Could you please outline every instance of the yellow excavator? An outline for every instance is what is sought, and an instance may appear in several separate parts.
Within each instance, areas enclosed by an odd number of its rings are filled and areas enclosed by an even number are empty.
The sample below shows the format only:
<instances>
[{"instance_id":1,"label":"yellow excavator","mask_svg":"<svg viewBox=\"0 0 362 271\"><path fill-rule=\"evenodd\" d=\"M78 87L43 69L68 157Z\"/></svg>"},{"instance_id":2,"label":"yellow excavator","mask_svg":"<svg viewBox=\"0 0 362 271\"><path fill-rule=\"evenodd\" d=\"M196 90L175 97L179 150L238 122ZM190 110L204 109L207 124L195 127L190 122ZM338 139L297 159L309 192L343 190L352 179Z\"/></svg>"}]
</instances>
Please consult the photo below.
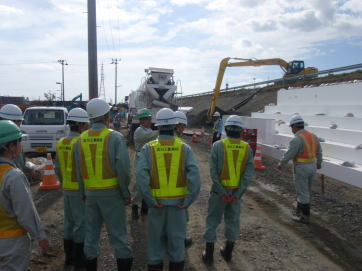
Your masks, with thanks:
<instances>
[{"instance_id":1,"label":"yellow excavator","mask_svg":"<svg viewBox=\"0 0 362 271\"><path fill-rule=\"evenodd\" d=\"M304 61L300 60L295 60L288 62L284 60L279 58L265 59L252 59L232 58L229 57L222 59L219 66L219 70L217 78L214 89L214 93L211 102L209 110L207 115L208 121L212 121L212 116L215 110L216 106L217 100L220 94L220 89L224 75L226 67L254 66L275 65L279 65L284 72L284 78L294 76L308 74L318 72L318 69L313 67L304 67ZM237 60L234 62L230 62L230 60Z\"/></svg>"}]
</instances>

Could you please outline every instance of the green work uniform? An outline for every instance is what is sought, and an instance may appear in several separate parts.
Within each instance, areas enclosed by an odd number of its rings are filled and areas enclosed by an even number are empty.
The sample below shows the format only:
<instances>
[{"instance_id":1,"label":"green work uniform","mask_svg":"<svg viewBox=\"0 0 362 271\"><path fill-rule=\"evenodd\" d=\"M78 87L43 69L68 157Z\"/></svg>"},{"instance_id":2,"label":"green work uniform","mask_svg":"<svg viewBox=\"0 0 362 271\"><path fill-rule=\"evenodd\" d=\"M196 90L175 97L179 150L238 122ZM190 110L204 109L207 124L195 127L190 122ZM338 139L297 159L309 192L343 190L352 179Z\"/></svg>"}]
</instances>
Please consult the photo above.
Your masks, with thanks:
<instances>
[{"instance_id":1,"label":"green work uniform","mask_svg":"<svg viewBox=\"0 0 362 271\"><path fill-rule=\"evenodd\" d=\"M38 241L46 239L46 235L38 214L32 199L29 182L23 172L16 167L15 163L0 156L0 164L9 164L12 168L3 175L2 183L0 189L0 205L10 217L14 217L20 225ZM0 238L0 270L27 270L31 255L31 242L29 234L24 234L14 237ZM4 221L0 221L0 224Z\"/></svg>"},{"instance_id":2,"label":"green work uniform","mask_svg":"<svg viewBox=\"0 0 362 271\"><path fill-rule=\"evenodd\" d=\"M144 145L149 142L157 138L158 134L158 130L153 130L149 128L145 128L145 127L141 125L136 130L134 134L134 141L136 154L135 157L135 166L136 166L138 154L141 150ZM136 205L140 204L142 200L142 196L140 192L136 183L135 181L132 191L133 195L132 203Z\"/></svg>"},{"instance_id":3,"label":"green work uniform","mask_svg":"<svg viewBox=\"0 0 362 271\"><path fill-rule=\"evenodd\" d=\"M81 193L78 187L78 189L71 190L63 189L64 209L64 239L72 240L76 243L84 243L85 223L84 219L85 215L85 204L81 197ZM55 171L59 179L63 184L64 180L61 171L59 161L59 155L57 154L55 161ZM72 131L67 138L79 137L80 134ZM72 162L75 163L75 161Z\"/></svg>"},{"instance_id":4,"label":"green work uniform","mask_svg":"<svg viewBox=\"0 0 362 271\"><path fill-rule=\"evenodd\" d=\"M75 151L78 173L80 181L80 192L86 196L85 211L85 221L86 225L85 232L84 251L87 259L93 259L98 257L100 252L99 240L102 226L104 221L106 226L110 244L115 250L115 256L119 259L128 259L133 257L132 252L127 243L127 224L126 217L125 202L129 199L130 195L128 188L130 178L129 165L129 157L125 140L122 134L113 130L108 139L108 150L104 153L107 153L112 171L116 174L118 185L115 187L107 189L85 189L84 184L84 180L80 171L81 165L80 143L78 142L75 147ZM102 123L93 123L89 131L103 129L107 127Z\"/></svg>"},{"instance_id":5,"label":"green work uniform","mask_svg":"<svg viewBox=\"0 0 362 271\"><path fill-rule=\"evenodd\" d=\"M294 166L294 177L295 187L297 195L297 201L302 204L310 204L310 188L315 176L317 170L316 165L321 165L323 159L322 154L322 149L319 141L317 141L316 160L315 162L307 163L303 163L293 162ZM307 131L303 129L296 133L294 138L290 141L288 151L285 153L280 161L280 163L284 165L288 163L288 161L293 159L304 152L304 144L302 139L298 135Z\"/></svg>"},{"instance_id":6,"label":"green work uniform","mask_svg":"<svg viewBox=\"0 0 362 271\"><path fill-rule=\"evenodd\" d=\"M190 147L185 144L182 145L184 156L183 162L185 166L185 171L187 182L187 196L180 198L156 199L151 193L151 188L150 184L151 180L152 158L152 154L150 144L146 144L142 149L137 160L136 180L144 199L149 207L148 222L148 264L155 265L162 263L166 255L170 256L170 261L175 263L184 261L185 257L185 249L184 242L186 231L186 210L176 207L180 205L190 206L194 202L198 195L200 190L200 182L199 169L193 153ZM174 137L161 135L159 139L163 140L174 139ZM165 206L159 209L154 207L159 203Z\"/></svg>"},{"instance_id":7,"label":"green work uniform","mask_svg":"<svg viewBox=\"0 0 362 271\"><path fill-rule=\"evenodd\" d=\"M208 206L208 213L206 221L206 230L204 234L204 238L205 242L210 243L216 242L217 238L216 230L224 215L225 223L225 237L227 241L234 242L237 240L240 230L240 211L241 197L246 190L250 183L254 170L253 153L249 145L247 148L247 157L245 163L245 169L243 173L240 177L240 184L238 188L230 189L224 187L221 183L220 177L224 164L224 145L222 141L216 141L213 145L209 162L210 166L210 174L212 181L212 186ZM238 200L233 203L227 203L220 197L225 194L234 195Z\"/></svg>"}]
</instances>

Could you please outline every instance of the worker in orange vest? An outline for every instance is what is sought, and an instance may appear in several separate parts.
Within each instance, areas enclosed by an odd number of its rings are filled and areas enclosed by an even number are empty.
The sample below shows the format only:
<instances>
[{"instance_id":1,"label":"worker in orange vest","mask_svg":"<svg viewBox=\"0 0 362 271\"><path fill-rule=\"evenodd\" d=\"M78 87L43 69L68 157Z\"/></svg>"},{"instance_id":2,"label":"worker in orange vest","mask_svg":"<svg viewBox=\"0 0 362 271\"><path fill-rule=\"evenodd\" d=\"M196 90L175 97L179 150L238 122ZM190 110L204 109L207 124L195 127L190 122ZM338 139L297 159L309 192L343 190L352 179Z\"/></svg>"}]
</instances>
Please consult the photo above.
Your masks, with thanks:
<instances>
[{"instance_id":1,"label":"worker in orange vest","mask_svg":"<svg viewBox=\"0 0 362 271\"><path fill-rule=\"evenodd\" d=\"M20 130L14 122L7 120L1 120L0 123L0 270L27 270L31 254L31 241L28 233L30 233L36 238L43 253L47 252L49 244L42 224L32 199L29 182L23 173L16 166L13 160L18 157L22 151L21 142L22 134Z\"/></svg>"},{"instance_id":2,"label":"worker in orange vest","mask_svg":"<svg viewBox=\"0 0 362 271\"><path fill-rule=\"evenodd\" d=\"M309 223L310 213L310 189L316 173L317 169L321 169L322 159L322 149L317 136L310 132L304 129L305 124L303 118L299 115L294 115L290 121L290 126L295 137L290 141L288 151L283 155L277 167L280 171L283 165L287 164L289 160L292 160L294 165L294 179L297 196L296 216L294 219L303 223Z\"/></svg>"},{"instance_id":3,"label":"worker in orange vest","mask_svg":"<svg viewBox=\"0 0 362 271\"><path fill-rule=\"evenodd\" d=\"M137 160L136 180L144 199L149 207L148 220L148 271L159 271L163 270L163 261L167 254L170 260L169 267L169 271L181 271L184 269L185 253L185 246L184 241L186 234L186 210L196 199L200 190L200 180L199 169L194 154L189 146L174 136L177 120L173 111L168 108L163 108L156 115L155 124L158 128L159 132L159 138L146 144L142 149Z\"/></svg>"}]
</instances>

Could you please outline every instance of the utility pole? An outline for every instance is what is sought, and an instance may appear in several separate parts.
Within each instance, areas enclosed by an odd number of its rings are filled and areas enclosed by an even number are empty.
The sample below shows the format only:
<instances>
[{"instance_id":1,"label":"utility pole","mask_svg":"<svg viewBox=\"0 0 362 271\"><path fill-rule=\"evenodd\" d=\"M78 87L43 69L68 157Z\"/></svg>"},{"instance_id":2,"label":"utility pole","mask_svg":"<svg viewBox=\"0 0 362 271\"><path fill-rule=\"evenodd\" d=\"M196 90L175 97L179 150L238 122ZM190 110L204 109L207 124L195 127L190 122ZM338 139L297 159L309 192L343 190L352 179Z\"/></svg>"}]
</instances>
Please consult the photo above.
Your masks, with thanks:
<instances>
[{"instance_id":1,"label":"utility pole","mask_svg":"<svg viewBox=\"0 0 362 271\"><path fill-rule=\"evenodd\" d=\"M121 59L113 59L112 57L112 61L111 64L115 64L115 100L114 104L117 105L117 69L118 61L121 61Z\"/></svg>"},{"instance_id":2,"label":"utility pole","mask_svg":"<svg viewBox=\"0 0 362 271\"><path fill-rule=\"evenodd\" d=\"M61 92L61 99L63 103L63 107L65 104L65 94L64 90L65 92L64 85L64 65L68 65L68 64L65 59L60 59L59 61L58 59L58 64L59 62L62 66L62 75Z\"/></svg>"},{"instance_id":3,"label":"utility pole","mask_svg":"<svg viewBox=\"0 0 362 271\"><path fill-rule=\"evenodd\" d=\"M99 97L104 99L105 101L106 99L105 89L104 82L104 65L102 62L101 67L101 79L99 91Z\"/></svg>"},{"instance_id":4,"label":"utility pole","mask_svg":"<svg viewBox=\"0 0 362 271\"><path fill-rule=\"evenodd\" d=\"M89 99L98 97L98 79L97 74L98 70L97 59L97 43L96 20L96 0L87 0L88 22L88 63L89 85Z\"/></svg>"}]
</instances>

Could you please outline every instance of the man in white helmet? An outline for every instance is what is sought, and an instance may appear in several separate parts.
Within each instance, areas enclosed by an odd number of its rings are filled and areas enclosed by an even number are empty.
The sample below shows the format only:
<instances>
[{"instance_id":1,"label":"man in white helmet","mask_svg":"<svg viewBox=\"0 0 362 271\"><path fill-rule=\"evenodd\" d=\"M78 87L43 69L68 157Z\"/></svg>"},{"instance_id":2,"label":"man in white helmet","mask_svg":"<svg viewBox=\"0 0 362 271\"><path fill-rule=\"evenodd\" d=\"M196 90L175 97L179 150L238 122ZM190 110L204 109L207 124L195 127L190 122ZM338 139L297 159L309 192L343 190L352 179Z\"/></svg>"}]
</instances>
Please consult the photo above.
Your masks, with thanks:
<instances>
[{"instance_id":1,"label":"man in white helmet","mask_svg":"<svg viewBox=\"0 0 362 271\"><path fill-rule=\"evenodd\" d=\"M89 120L87 112L81 108L75 108L70 110L67 119L67 123L70 127L70 131L69 135L59 140L56 145L56 152L55 169L59 179L62 183L63 188L64 208L64 229L63 240L65 256L65 265L68 266L74 265L74 270L79 270L85 267L85 259L83 251L84 245L84 238L85 226L84 222L85 206L84 202L81 198L81 193L79 187L79 181L77 177L74 147L78 140L81 133L88 129Z\"/></svg>"},{"instance_id":2,"label":"man in white helmet","mask_svg":"<svg viewBox=\"0 0 362 271\"><path fill-rule=\"evenodd\" d=\"M317 136L310 132L304 129L304 119L299 115L294 115L290 121L290 126L295 137L290 141L288 150L283 156L279 163L277 168L281 170L283 166L287 164L289 160L293 160L294 170L294 179L297 196L296 220L305 223L309 223L310 211L310 189L317 170L321 168L322 161L323 159L321 146Z\"/></svg>"},{"instance_id":3,"label":"man in white helmet","mask_svg":"<svg viewBox=\"0 0 362 271\"><path fill-rule=\"evenodd\" d=\"M146 108L138 110L137 114L140 124L140 126L135 130L134 135L134 142L136 154L136 163L138 158L139 153L144 145L149 142L157 138L158 136L158 131L152 129L152 114L150 110ZM133 193L134 195L132 201L132 218L136 220L139 218L138 207L141 204L141 214L146 215L148 211L146 203L142 200L142 196L140 192L136 183L134 184Z\"/></svg>"},{"instance_id":4,"label":"man in white helmet","mask_svg":"<svg viewBox=\"0 0 362 271\"><path fill-rule=\"evenodd\" d=\"M168 108L163 108L157 113L155 123L159 131L159 138L148 143L141 150L137 163L137 170L136 177L137 183L149 208L148 219L148 270L157 271L163 270L163 261L167 254L170 258L169 271L182 271L184 267L185 253L184 239L186 234L186 210L195 200L199 193L200 187L200 179L198 166L191 148L180 140L175 138L174 133L177 120L173 111Z\"/></svg>"},{"instance_id":5,"label":"man in white helmet","mask_svg":"<svg viewBox=\"0 0 362 271\"><path fill-rule=\"evenodd\" d=\"M19 128L23 118L23 113L21 109L16 105L12 104L5 104L0 110L0 120L9 120L13 121ZM14 161L16 165L19 169L23 170L26 168L26 164L25 157L24 153L22 152L20 156L16 158L15 159Z\"/></svg>"},{"instance_id":6,"label":"man in white helmet","mask_svg":"<svg viewBox=\"0 0 362 271\"><path fill-rule=\"evenodd\" d=\"M214 143L211 150L210 167L210 174L212 181L212 186L208 206L208 213L206 221L206 229L204 235L204 239L206 243L206 247L202 254L202 259L205 264L213 264L213 259L214 244L217 240L217 228L224 216L226 244L220 248L221 255L227 262L231 261L235 241L239 239L240 225L240 210L241 198L249 185L254 171L253 153L248 143L241 139L244 124L239 116L232 115L228 117L225 123L226 138Z\"/></svg>"},{"instance_id":7,"label":"man in white helmet","mask_svg":"<svg viewBox=\"0 0 362 271\"><path fill-rule=\"evenodd\" d=\"M213 127L213 139L212 141L213 143L219 140L220 140L222 133L223 126L221 117L220 113L216 111L213 115L214 126Z\"/></svg>"},{"instance_id":8,"label":"man in white helmet","mask_svg":"<svg viewBox=\"0 0 362 271\"><path fill-rule=\"evenodd\" d=\"M99 255L99 241L101 229L104 221L108 233L110 244L114 248L117 261L118 270L126 271L131 270L133 259L132 252L127 242L127 223L125 206L130 203L130 194L128 188L130 177L130 168L129 157L125 140L122 134L116 131L109 129L110 119L109 113L110 107L106 101L98 98L94 98L88 102L86 109L91 123L90 129L82 133L75 147L76 155L76 162L77 169L80 169L79 176L81 193L84 189L85 197L85 230L84 251L86 258L86 266L87 270L97 270L97 259Z\"/></svg>"}]
</instances>

